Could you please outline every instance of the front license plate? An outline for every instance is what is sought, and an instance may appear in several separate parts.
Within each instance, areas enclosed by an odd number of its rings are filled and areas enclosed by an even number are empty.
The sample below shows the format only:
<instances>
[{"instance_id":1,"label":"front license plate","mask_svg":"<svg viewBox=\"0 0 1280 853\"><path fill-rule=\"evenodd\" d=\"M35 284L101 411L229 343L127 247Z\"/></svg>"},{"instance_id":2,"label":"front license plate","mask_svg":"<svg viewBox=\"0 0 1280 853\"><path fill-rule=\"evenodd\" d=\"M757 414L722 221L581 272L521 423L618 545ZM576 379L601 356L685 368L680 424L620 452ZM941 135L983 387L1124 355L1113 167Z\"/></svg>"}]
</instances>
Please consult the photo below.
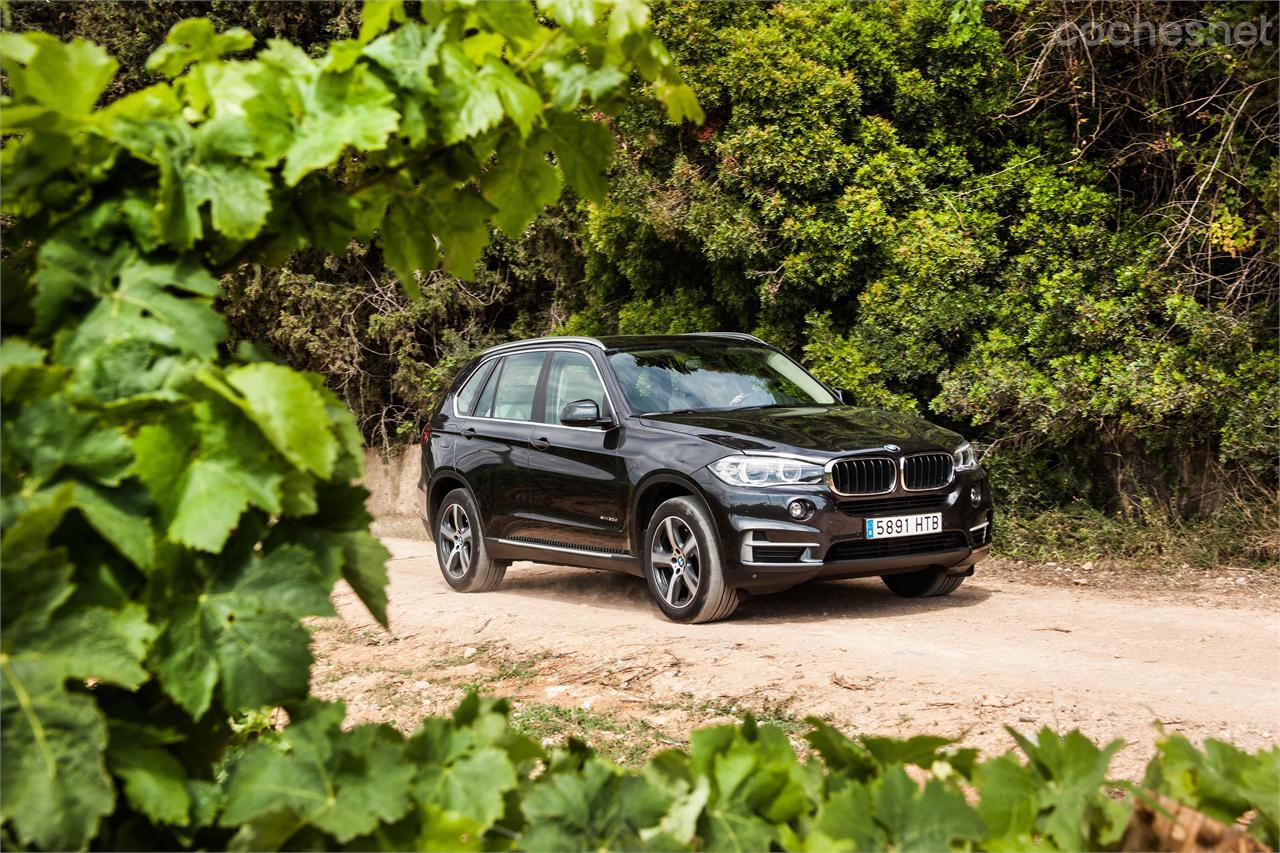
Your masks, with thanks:
<instances>
[{"instance_id":1,"label":"front license plate","mask_svg":"<svg viewBox=\"0 0 1280 853\"><path fill-rule=\"evenodd\" d=\"M930 513L871 519L866 519L866 539L892 538L939 532L941 528L941 513Z\"/></svg>"}]
</instances>

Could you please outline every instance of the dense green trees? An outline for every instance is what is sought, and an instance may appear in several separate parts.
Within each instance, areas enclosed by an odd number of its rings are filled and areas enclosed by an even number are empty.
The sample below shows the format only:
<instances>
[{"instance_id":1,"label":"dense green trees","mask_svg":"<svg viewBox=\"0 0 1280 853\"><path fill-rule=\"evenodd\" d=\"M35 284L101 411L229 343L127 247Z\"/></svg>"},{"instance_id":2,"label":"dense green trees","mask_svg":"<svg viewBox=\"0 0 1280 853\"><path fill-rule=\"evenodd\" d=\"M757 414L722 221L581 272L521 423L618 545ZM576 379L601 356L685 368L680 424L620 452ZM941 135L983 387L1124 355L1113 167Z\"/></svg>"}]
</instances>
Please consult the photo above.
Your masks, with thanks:
<instances>
[{"instance_id":1,"label":"dense green trees","mask_svg":"<svg viewBox=\"0 0 1280 853\"><path fill-rule=\"evenodd\" d=\"M708 112L704 128L673 128L652 110L638 105L620 116L617 133L627 142L608 200L586 216L588 295L568 326L581 330L654 331L709 324L751 330L806 357L819 375L859 391L868 404L916 408L982 438L1008 496L1052 502L1085 496L1099 506L1129 509L1146 496L1191 513L1219 506L1227 480L1270 470L1276 434L1276 51L1267 45L1098 46L1054 44L1062 6L997 5L979 22L950 2L772 4L672 4L657 20ZM1131 3L1076 10L1081 18L1255 20L1275 10L1247 4L1197 8Z\"/></svg>"},{"instance_id":2,"label":"dense green trees","mask_svg":"<svg viewBox=\"0 0 1280 853\"><path fill-rule=\"evenodd\" d=\"M340 261L299 254L281 274L247 270L229 284L227 301L234 336L265 343L292 363L321 371L357 412L366 440L383 445L415 430L455 368L478 348L502 338L551 332L686 331L709 327L754 331L803 357L824 379L857 389L868 404L915 409L982 442L1006 504L1029 510L1080 499L1103 510L1194 515L1213 510L1239 493L1273 487L1277 412L1276 61L1274 9L1267 4L1058 4L919 0L783 2L670 2L655 9L655 24L688 74L708 117L704 125L672 123L660 108L634 104L609 122L620 144L607 199L594 205L568 199L515 237L497 235L467 284L448 274L427 277L419 304L402 296L378 249L356 246ZM1271 19L1271 41L1223 44L1221 27L1175 43L1097 44L1074 36L1091 20L1235 23ZM351 30L350 6L214 5L215 14L263 33L292 32L303 42ZM121 7L54 20L47 4L17 3L14 23L81 32L93 23L135 56L139 38ZM154 17L176 14L168 4L155 3Z\"/></svg>"}]
</instances>

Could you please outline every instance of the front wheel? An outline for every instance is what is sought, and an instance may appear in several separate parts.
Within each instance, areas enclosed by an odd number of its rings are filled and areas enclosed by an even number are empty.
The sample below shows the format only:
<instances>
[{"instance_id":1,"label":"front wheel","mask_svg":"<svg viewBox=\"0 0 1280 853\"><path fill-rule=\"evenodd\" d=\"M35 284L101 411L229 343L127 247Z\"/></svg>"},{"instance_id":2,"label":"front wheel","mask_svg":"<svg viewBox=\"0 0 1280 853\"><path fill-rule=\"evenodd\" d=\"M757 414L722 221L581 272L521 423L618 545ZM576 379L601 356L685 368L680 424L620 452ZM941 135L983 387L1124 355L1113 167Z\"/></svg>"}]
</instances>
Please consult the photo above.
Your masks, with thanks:
<instances>
[{"instance_id":1,"label":"front wheel","mask_svg":"<svg viewBox=\"0 0 1280 853\"><path fill-rule=\"evenodd\" d=\"M881 576L881 579L890 590L900 597L909 598L932 597L948 595L960 586L965 579L965 575L946 575L942 571L931 568L914 572Z\"/></svg>"},{"instance_id":2,"label":"front wheel","mask_svg":"<svg viewBox=\"0 0 1280 853\"><path fill-rule=\"evenodd\" d=\"M674 622L703 623L721 620L732 614L739 602L739 594L725 583L722 563L712 522L705 509L692 498L671 498L658 507L649 523L645 538L645 573L651 593L662 612Z\"/></svg>"},{"instance_id":3,"label":"front wheel","mask_svg":"<svg viewBox=\"0 0 1280 853\"><path fill-rule=\"evenodd\" d=\"M505 576L506 564L490 559L485 546L479 511L469 491L465 489L455 489L446 495L437 513L435 545L439 564L443 577L453 589L464 592L482 592L494 590Z\"/></svg>"}]
</instances>

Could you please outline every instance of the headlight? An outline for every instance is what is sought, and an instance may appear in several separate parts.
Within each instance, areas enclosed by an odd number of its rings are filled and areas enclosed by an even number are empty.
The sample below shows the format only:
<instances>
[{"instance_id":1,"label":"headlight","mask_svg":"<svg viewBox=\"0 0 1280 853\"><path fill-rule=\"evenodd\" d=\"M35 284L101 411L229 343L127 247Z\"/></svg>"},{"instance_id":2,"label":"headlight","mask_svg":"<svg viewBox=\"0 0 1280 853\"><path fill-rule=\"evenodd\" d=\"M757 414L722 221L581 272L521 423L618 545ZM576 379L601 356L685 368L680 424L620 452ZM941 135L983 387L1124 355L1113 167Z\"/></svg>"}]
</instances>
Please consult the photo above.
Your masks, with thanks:
<instances>
[{"instance_id":1,"label":"headlight","mask_svg":"<svg viewBox=\"0 0 1280 853\"><path fill-rule=\"evenodd\" d=\"M956 471L961 471L970 470L976 468L978 464L975 452L969 443L965 442L958 449L953 452L954 467Z\"/></svg>"},{"instance_id":2,"label":"headlight","mask_svg":"<svg viewBox=\"0 0 1280 853\"><path fill-rule=\"evenodd\" d=\"M800 460L784 457L739 455L722 458L709 466L712 472L729 485L752 487L812 483L821 483L825 474L822 466Z\"/></svg>"}]
</instances>

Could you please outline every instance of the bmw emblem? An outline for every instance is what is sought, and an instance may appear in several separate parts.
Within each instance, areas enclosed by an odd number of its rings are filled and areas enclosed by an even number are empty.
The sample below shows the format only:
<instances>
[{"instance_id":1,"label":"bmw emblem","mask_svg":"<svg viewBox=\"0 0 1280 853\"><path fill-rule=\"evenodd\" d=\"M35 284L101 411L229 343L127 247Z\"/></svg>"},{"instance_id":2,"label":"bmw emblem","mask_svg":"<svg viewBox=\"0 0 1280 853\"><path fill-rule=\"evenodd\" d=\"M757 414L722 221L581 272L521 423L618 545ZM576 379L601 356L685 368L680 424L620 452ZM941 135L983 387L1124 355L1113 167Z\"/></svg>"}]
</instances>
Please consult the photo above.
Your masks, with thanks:
<instances>
[{"instance_id":1,"label":"bmw emblem","mask_svg":"<svg viewBox=\"0 0 1280 853\"><path fill-rule=\"evenodd\" d=\"M901 449L898 445L894 444L887 444L883 446L883 449L889 452L897 452Z\"/></svg>"}]
</instances>

